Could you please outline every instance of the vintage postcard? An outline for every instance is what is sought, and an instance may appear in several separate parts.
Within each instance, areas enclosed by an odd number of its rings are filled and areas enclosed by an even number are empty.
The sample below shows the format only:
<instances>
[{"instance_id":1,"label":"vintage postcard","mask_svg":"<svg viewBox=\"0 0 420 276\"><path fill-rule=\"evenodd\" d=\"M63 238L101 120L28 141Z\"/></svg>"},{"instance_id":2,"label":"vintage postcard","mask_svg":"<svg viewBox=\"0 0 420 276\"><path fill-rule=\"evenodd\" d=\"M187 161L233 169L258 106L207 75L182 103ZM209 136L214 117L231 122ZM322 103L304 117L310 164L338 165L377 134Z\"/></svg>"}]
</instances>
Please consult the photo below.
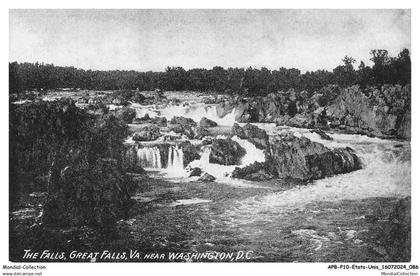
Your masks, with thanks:
<instances>
[{"instance_id":1,"label":"vintage postcard","mask_svg":"<svg viewBox=\"0 0 420 276\"><path fill-rule=\"evenodd\" d=\"M2 272L15 272L22 263L37 274L50 263L134 262L325 263L325 271L349 267L399 275L418 275L418 263L413 262L411 235L411 93L411 9L241 9L237 10L223 9L9 9L9 237L8 258Z\"/></svg>"}]
</instances>

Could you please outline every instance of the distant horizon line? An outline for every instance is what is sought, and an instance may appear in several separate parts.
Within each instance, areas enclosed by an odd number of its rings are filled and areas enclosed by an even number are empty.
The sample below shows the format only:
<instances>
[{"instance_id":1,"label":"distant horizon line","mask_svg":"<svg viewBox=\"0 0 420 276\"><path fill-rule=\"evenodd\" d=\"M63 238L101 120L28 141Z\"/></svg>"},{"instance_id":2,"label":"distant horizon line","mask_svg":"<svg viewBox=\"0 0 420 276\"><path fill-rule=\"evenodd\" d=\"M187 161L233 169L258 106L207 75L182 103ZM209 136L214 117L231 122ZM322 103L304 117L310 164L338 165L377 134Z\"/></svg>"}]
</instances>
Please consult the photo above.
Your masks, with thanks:
<instances>
[{"instance_id":1,"label":"distant horizon line","mask_svg":"<svg viewBox=\"0 0 420 276\"><path fill-rule=\"evenodd\" d=\"M55 66L60 67L71 67L87 71L123 71L146 72L165 72L165 69L169 67L174 68L180 67L187 71L189 70L198 69L212 70L215 67L221 67L225 69L233 68L244 69L251 68L255 69L259 69L266 68L271 71L277 70L281 68L292 69L296 69L303 73L309 72L324 71L332 72L336 66L343 65L342 60L346 56L354 58L350 55L345 55L339 61L335 67L330 69L326 68L310 69L303 69L296 67L290 67L282 66L272 67L260 65L236 66L230 66L214 65L211 67L195 67L187 68L180 65L167 65L162 69L156 69L158 70L150 69L122 69L118 68L110 69L100 69L86 68L82 66L72 65L67 65L55 64L54 62L38 61L19 61L15 60L13 61L9 60L9 63L17 62L18 63L36 63ZM362 61L366 66L371 66L375 63L370 59L366 60L361 59L359 60L355 59L354 68L358 68L358 67ZM411 47L403 47L393 55L388 55L391 57L397 57L399 53L406 49L408 50L411 57ZM385 49L381 49L370 49L369 53L373 50L386 50L389 54L389 50Z\"/></svg>"},{"instance_id":2,"label":"distant horizon line","mask_svg":"<svg viewBox=\"0 0 420 276\"><path fill-rule=\"evenodd\" d=\"M186 68L180 65L167 65L162 69L158 70L150 69L146 70L136 69L117 69L119 68L111 69L99 69L85 68L81 66L71 65L66 65L56 64L52 62L38 61L16 61L18 60L10 61L9 59L9 63L13 63L15 62L20 64L27 63L35 64L35 63L47 65L52 65L58 67L72 67L76 69L79 69L87 71L124 71L147 72L164 72L167 67L174 68L180 67L187 71L189 70L200 69L211 70L215 67L221 67L225 69L233 68L234 69L248 69L246 68L260 69L265 68L271 71L277 70L281 68L292 69L297 69L302 73L320 71L332 71L335 67L331 69L327 69L325 68L312 70L306 69L302 69L295 67L278 66L273 68L266 66L229 66L215 65L211 67L198 67ZM367 67L368 63L372 63L372 60L367 61L361 60L355 63L355 68L363 61ZM336 67L343 64L339 62Z\"/></svg>"}]
</instances>

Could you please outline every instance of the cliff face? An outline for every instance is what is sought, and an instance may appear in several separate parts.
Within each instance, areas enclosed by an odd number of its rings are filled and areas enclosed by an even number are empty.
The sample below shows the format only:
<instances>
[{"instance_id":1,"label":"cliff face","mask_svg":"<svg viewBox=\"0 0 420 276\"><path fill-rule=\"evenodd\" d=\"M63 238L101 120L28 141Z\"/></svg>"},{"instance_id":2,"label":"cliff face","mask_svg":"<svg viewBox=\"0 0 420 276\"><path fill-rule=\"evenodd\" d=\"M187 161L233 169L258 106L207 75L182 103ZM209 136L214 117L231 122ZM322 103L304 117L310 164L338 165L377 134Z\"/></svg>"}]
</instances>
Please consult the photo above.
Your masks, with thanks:
<instances>
[{"instance_id":1,"label":"cliff face","mask_svg":"<svg viewBox=\"0 0 420 276\"><path fill-rule=\"evenodd\" d=\"M356 86L344 89L337 98L326 110L326 114L331 123L330 127L337 127L345 129L351 132L360 132L380 137L385 137L389 136L394 137L410 139L411 117L411 103L410 98L411 90L410 86L402 87L398 85L394 86L383 86L381 90L377 89L367 89L363 91Z\"/></svg>"},{"instance_id":2,"label":"cliff face","mask_svg":"<svg viewBox=\"0 0 420 276\"><path fill-rule=\"evenodd\" d=\"M330 85L311 95L304 91L298 92L291 90L284 92L272 93L264 97L244 98L238 97L219 103L217 107L218 114L222 116L234 110L236 120L240 122L267 122L298 127L313 128L338 129L350 133L389 138L397 138L410 139L411 119L411 85L404 86L396 85L384 85L381 89L371 88L362 89L357 86L346 88Z\"/></svg>"}]
</instances>

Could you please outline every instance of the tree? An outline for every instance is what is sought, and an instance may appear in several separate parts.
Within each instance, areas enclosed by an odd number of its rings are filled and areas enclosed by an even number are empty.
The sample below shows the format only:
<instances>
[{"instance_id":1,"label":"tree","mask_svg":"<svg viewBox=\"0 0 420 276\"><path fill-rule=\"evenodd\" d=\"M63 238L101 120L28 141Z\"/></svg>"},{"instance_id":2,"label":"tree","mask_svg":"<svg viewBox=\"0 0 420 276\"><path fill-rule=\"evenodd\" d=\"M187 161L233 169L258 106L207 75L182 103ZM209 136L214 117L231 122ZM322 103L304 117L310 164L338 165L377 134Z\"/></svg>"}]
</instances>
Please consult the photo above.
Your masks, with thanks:
<instances>
[{"instance_id":1,"label":"tree","mask_svg":"<svg viewBox=\"0 0 420 276\"><path fill-rule=\"evenodd\" d=\"M362 60L357 70L354 67L356 60L348 55L342 59L342 64L336 67L331 71L324 70L308 71L303 74L298 69L281 67L277 70L270 70L264 67L259 69L255 68L230 68L226 69L220 66L216 66L211 69L197 68L186 71L183 67L167 67L165 72L144 72L120 70L104 71L96 71L79 69L72 67L64 67L41 63L19 63L15 62L9 63L9 93L18 93L35 90L53 90L59 88L77 88L97 90L152 90L157 89L177 91L185 90L200 91L214 91L220 93L235 93L264 96L268 93L290 89L305 90L310 94L330 84L346 87L356 84L365 87L373 85L381 87L384 83L405 85L411 83L411 62L409 50L404 48L396 57L390 57L387 50L371 50L373 66L369 68Z\"/></svg>"},{"instance_id":2,"label":"tree","mask_svg":"<svg viewBox=\"0 0 420 276\"><path fill-rule=\"evenodd\" d=\"M336 83L343 87L346 87L355 84L357 77L356 72L354 69L353 64L357 61L353 58L348 56L345 56L342 60L344 64L344 65L337 66L333 71L334 75L335 75Z\"/></svg>"}]
</instances>

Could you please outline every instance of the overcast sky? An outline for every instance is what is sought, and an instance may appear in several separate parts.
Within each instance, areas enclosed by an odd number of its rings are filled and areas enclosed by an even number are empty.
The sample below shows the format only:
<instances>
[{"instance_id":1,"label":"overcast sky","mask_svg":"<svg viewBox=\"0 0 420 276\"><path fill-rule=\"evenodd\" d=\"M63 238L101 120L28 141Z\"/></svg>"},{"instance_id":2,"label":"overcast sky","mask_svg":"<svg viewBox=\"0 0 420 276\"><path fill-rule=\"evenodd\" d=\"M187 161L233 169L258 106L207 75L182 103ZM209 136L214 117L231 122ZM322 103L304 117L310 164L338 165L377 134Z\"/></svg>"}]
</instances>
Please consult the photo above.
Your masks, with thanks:
<instances>
[{"instance_id":1,"label":"overcast sky","mask_svg":"<svg viewBox=\"0 0 420 276\"><path fill-rule=\"evenodd\" d=\"M43 62L89 69L125 69L163 71L166 66L181 66L186 69L195 68L211 68L217 65L225 67L265 67L272 69L283 67L294 67L302 70L331 69L337 66L345 55L353 56L357 61L363 60L368 63L370 49L388 49L391 55L397 55L400 50L404 48L411 50L410 10L10 10L10 61L29 62Z\"/></svg>"}]
</instances>

